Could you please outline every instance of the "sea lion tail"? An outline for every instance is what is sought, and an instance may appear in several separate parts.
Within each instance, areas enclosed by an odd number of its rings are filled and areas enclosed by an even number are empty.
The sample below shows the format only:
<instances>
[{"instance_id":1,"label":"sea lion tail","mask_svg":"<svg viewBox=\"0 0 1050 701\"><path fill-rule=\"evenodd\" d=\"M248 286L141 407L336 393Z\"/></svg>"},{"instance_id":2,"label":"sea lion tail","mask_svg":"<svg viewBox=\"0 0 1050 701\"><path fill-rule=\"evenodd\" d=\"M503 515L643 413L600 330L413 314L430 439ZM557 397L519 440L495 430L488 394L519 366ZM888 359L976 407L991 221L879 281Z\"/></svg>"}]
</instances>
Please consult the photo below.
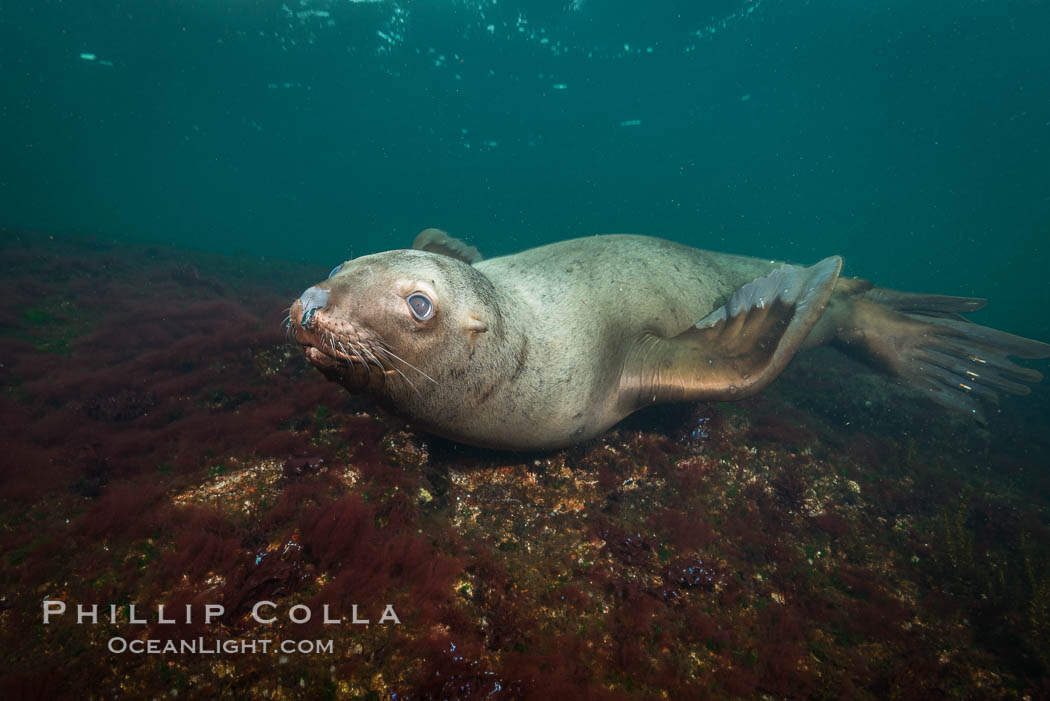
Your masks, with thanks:
<instances>
[{"instance_id":1,"label":"sea lion tail","mask_svg":"<svg viewBox=\"0 0 1050 701\"><path fill-rule=\"evenodd\" d=\"M845 291L849 298L837 300L840 306L832 345L915 387L942 406L968 413L983 423L983 404L997 404L999 392L1017 395L1029 394L1030 389L1026 383L1037 383L1043 378L1040 372L1013 363L1009 358L1040 359L1050 357L1050 345L972 323L960 315L984 308L986 300L970 298L908 293L876 287Z\"/></svg>"}]
</instances>

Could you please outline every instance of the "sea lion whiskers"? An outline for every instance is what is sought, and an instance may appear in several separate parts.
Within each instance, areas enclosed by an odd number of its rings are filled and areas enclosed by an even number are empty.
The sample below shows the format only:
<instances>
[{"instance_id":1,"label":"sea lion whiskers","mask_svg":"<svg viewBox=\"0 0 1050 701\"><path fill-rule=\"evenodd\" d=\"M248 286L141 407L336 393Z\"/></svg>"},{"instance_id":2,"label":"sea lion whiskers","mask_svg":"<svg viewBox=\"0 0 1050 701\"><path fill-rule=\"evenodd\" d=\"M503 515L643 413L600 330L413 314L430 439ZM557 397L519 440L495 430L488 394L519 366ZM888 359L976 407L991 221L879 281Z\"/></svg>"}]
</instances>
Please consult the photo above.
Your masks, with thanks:
<instances>
[{"instance_id":1,"label":"sea lion whiskers","mask_svg":"<svg viewBox=\"0 0 1050 701\"><path fill-rule=\"evenodd\" d=\"M286 341L295 342L295 330L292 322L291 313L291 309L290 307L285 310L286 314L283 320L282 325Z\"/></svg>"},{"instance_id":2,"label":"sea lion whiskers","mask_svg":"<svg viewBox=\"0 0 1050 701\"><path fill-rule=\"evenodd\" d=\"M370 372L369 365L367 361L361 353L354 342L350 342L350 350L353 354L360 362L366 372ZM346 353L346 348L341 341L340 346Z\"/></svg>"},{"instance_id":3,"label":"sea lion whiskers","mask_svg":"<svg viewBox=\"0 0 1050 701\"><path fill-rule=\"evenodd\" d=\"M377 347L376 345L377 350L382 350L385 354L393 359L401 362L421 375L436 385L440 384L435 380L417 367L402 358L393 352L385 342L376 339Z\"/></svg>"},{"instance_id":4,"label":"sea lion whiskers","mask_svg":"<svg viewBox=\"0 0 1050 701\"><path fill-rule=\"evenodd\" d=\"M416 394L421 396L421 394L413 382L391 361L391 368L400 375ZM377 346L376 351L390 355L389 352L384 349Z\"/></svg>"},{"instance_id":5,"label":"sea lion whiskers","mask_svg":"<svg viewBox=\"0 0 1050 701\"><path fill-rule=\"evenodd\" d=\"M371 376L371 369L362 356L355 347L357 345L352 341L347 341L350 345L350 351L348 351L342 341L336 341L349 368L352 369L353 365L351 358L351 351L360 362L367 375Z\"/></svg>"},{"instance_id":6,"label":"sea lion whiskers","mask_svg":"<svg viewBox=\"0 0 1050 701\"><path fill-rule=\"evenodd\" d=\"M325 343L334 355L336 351L336 341L333 335L328 331L324 331L321 337L320 344L323 350ZM349 364L349 357L344 358ZM344 356L348 354L344 354Z\"/></svg>"},{"instance_id":7,"label":"sea lion whiskers","mask_svg":"<svg viewBox=\"0 0 1050 701\"><path fill-rule=\"evenodd\" d=\"M348 368L352 370L353 366L352 359L346 350L341 341L337 341L332 333L326 330L322 334L320 341L321 349L326 343L331 352L331 355L341 355L341 357L347 364ZM337 345L341 350L341 354L338 352Z\"/></svg>"},{"instance_id":8,"label":"sea lion whiskers","mask_svg":"<svg viewBox=\"0 0 1050 701\"><path fill-rule=\"evenodd\" d=\"M355 358L363 365L365 364L363 359L354 347L353 342L348 341L350 347L349 351L342 340L336 340L331 334L329 338L329 343L333 353L341 353L344 359L350 362Z\"/></svg>"},{"instance_id":9,"label":"sea lion whiskers","mask_svg":"<svg viewBox=\"0 0 1050 701\"><path fill-rule=\"evenodd\" d=\"M373 349L386 357L394 355L383 346L387 345L375 339L369 339L364 342L348 341L350 348L349 352L340 340L338 344L349 364L350 353L357 357L368 372L372 371L363 354L365 354L379 370L385 373L387 369L382 360L373 353L366 344L375 344ZM402 377L409 386L418 394L421 394L413 381L391 362L391 369ZM425 373L418 371L426 377Z\"/></svg>"},{"instance_id":10,"label":"sea lion whiskers","mask_svg":"<svg viewBox=\"0 0 1050 701\"><path fill-rule=\"evenodd\" d=\"M328 342L333 354L341 355L348 365L352 365L355 356L359 360L362 358L352 351L354 350L347 350L341 339L337 340L332 334L328 334ZM350 341L351 348L354 348L354 343Z\"/></svg>"},{"instance_id":11,"label":"sea lion whiskers","mask_svg":"<svg viewBox=\"0 0 1050 701\"><path fill-rule=\"evenodd\" d=\"M343 359L346 363L349 370L352 371L353 369L353 364L351 359L344 349L343 355ZM339 345L342 347L342 343L340 341ZM335 350L333 345L333 352Z\"/></svg>"},{"instance_id":12,"label":"sea lion whiskers","mask_svg":"<svg viewBox=\"0 0 1050 701\"><path fill-rule=\"evenodd\" d=\"M360 342L360 349L380 370L385 372L386 368L379 358L375 356L368 346L367 342Z\"/></svg>"}]
</instances>

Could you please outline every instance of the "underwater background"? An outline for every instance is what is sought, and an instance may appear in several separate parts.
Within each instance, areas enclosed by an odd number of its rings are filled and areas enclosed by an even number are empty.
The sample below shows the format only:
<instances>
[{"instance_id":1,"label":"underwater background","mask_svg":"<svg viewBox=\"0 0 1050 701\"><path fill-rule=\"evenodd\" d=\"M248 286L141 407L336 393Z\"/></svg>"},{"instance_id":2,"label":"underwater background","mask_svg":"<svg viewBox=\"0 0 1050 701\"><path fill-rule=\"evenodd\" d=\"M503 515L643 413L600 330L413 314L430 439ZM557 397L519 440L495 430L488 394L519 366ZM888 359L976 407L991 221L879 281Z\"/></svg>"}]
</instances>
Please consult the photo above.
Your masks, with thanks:
<instances>
[{"instance_id":1,"label":"underwater background","mask_svg":"<svg viewBox=\"0 0 1050 701\"><path fill-rule=\"evenodd\" d=\"M240 0L123 2L37 0L0 5L0 494L0 694L5 698L220 697L267 698L1046 698L1050 692L1050 393L1044 381L1027 398L1006 397L985 428L958 419L830 351L805 354L763 395L735 404L692 404L640 413L598 440L555 453L524 455L473 450L431 438L322 379L286 340L279 322L292 299L346 258L409 245L421 228L441 227L492 257L575 236L619 232L659 236L697 247L809 264L834 253L846 257L845 273L897 289L989 298L976 322L1050 342L1050 4L1042 0L934 2L501 0ZM226 606L219 624L40 623L44 597L88 604ZM334 639L335 653L307 655L133 655L108 652L110 639ZM296 603L378 613L393 602L401 626L298 626L282 614ZM260 599L277 601L283 617L275 626L257 626L247 614Z\"/></svg>"},{"instance_id":2,"label":"underwater background","mask_svg":"<svg viewBox=\"0 0 1050 701\"><path fill-rule=\"evenodd\" d=\"M432 225L469 239L489 256L574 236L618 232L656 235L711 249L810 263L835 252L845 256L850 274L878 279L883 286L992 297L995 323L1021 335L1046 337L1048 292L1047 224L1050 220L1050 9L1042 0L904 2L746 0L629 2L620 0L229 1L69 3L8 3L3 10L0 200L4 226L150 241L335 265L346 257L408 245L417 231Z\"/></svg>"}]
</instances>

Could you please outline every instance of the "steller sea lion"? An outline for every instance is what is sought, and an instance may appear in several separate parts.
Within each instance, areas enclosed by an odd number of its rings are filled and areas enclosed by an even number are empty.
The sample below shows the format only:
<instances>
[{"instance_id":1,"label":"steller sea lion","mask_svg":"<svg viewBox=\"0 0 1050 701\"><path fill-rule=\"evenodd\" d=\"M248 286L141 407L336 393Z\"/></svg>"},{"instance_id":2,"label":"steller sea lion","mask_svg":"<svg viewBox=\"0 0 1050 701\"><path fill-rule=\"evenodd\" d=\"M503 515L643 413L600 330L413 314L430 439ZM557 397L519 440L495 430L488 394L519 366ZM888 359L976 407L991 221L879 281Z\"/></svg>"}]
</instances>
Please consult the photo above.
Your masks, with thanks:
<instances>
[{"instance_id":1,"label":"steller sea lion","mask_svg":"<svg viewBox=\"0 0 1050 701\"><path fill-rule=\"evenodd\" d=\"M594 437L641 407L664 402L740 399L768 386L798 351L828 343L915 387L939 404L980 418L983 403L996 401L997 393L1026 394L1042 375L1007 358L1050 358L1050 345L970 323L959 315L985 306L980 299L898 292L840 275L843 260L835 255L808 267L705 251L645 236L611 235L574 239L484 261L476 249L433 228L420 233L411 250L394 250L346 261L292 303L288 324L312 365L353 392L370 392L380 404L430 432L463 443L498 449L554 449Z\"/></svg>"}]
</instances>

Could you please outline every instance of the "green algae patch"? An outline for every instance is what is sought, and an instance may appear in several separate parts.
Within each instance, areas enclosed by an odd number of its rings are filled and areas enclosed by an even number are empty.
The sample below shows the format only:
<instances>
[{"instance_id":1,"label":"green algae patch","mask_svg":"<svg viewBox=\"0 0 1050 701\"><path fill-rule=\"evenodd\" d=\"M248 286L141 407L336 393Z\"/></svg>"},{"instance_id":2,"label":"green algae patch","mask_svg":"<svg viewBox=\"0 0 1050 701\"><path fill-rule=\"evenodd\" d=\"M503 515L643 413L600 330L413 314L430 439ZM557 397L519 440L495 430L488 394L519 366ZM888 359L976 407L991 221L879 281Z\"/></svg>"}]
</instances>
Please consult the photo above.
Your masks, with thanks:
<instances>
[{"instance_id":1,"label":"green algae patch","mask_svg":"<svg viewBox=\"0 0 1050 701\"><path fill-rule=\"evenodd\" d=\"M89 333L102 315L99 311L81 308L70 300L56 297L47 300L36 306L24 309L19 316L18 325L2 330L1 334L28 342L39 351L67 356L71 351L71 344L77 339Z\"/></svg>"}]
</instances>

